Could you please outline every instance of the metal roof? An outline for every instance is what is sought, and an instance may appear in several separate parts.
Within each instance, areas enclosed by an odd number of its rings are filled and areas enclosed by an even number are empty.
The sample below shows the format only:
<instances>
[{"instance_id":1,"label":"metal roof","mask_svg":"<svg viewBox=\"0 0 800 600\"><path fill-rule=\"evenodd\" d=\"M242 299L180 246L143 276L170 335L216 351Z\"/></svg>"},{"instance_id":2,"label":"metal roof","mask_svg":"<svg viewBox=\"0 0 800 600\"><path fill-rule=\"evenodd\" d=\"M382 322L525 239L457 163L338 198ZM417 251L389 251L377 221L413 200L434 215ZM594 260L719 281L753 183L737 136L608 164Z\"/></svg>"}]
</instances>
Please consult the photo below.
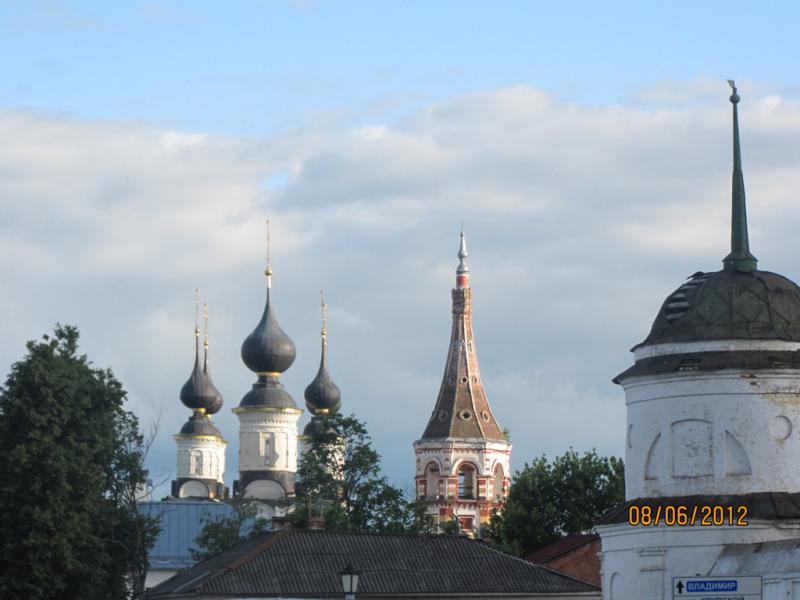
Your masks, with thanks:
<instances>
[{"instance_id":1,"label":"metal roof","mask_svg":"<svg viewBox=\"0 0 800 600\"><path fill-rule=\"evenodd\" d=\"M303 598L339 597L343 594L339 574L348 564L360 572L359 596L384 596L478 594L489 596L519 594L577 593L597 594L597 587L552 570L502 553L481 542L462 536L361 533L289 529L255 536L232 549L195 565L149 591L146 599L160 599L189 597L220 598L241 595L260 597L282 597L291 596Z\"/></svg>"},{"instance_id":2,"label":"metal roof","mask_svg":"<svg viewBox=\"0 0 800 600\"><path fill-rule=\"evenodd\" d=\"M190 550L203 527L205 518L217 519L231 515L234 511L230 506L222 502L206 501L175 500L177 501L156 501L139 503L140 510L147 516L157 517L160 521L161 531L153 547L148 554L151 569L181 569L192 566L195 562L191 557Z\"/></svg>"}]
</instances>

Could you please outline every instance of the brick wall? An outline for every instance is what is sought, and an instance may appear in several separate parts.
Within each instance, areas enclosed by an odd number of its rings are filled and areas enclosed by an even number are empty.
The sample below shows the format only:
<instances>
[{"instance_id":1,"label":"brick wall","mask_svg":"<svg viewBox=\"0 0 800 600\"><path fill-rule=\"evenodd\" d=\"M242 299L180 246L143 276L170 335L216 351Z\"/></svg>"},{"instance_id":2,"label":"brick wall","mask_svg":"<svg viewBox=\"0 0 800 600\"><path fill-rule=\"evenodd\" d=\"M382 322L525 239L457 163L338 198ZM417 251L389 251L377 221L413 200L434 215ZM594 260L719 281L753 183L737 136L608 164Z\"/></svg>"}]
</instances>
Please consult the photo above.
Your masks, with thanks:
<instances>
[{"instance_id":1,"label":"brick wall","mask_svg":"<svg viewBox=\"0 0 800 600\"><path fill-rule=\"evenodd\" d=\"M601 541L598 539L583 545L552 560L544 564L548 567L574 577L593 584L599 587L601 585L599 552L601 551Z\"/></svg>"}]
</instances>

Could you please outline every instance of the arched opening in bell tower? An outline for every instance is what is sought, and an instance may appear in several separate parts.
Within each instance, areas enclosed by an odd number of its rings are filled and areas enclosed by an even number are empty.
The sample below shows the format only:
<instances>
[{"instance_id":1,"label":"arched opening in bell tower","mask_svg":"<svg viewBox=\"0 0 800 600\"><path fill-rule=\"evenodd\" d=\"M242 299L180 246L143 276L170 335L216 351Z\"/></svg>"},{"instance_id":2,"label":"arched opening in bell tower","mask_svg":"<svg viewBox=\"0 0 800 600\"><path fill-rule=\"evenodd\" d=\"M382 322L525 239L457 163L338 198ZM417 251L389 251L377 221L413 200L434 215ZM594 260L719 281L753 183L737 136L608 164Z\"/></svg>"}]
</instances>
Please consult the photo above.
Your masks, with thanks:
<instances>
[{"instance_id":1,"label":"arched opening in bell tower","mask_svg":"<svg viewBox=\"0 0 800 600\"><path fill-rule=\"evenodd\" d=\"M504 473L502 465L498 464L495 467L493 475L493 492L495 499L501 499L503 496L503 489Z\"/></svg>"},{"instance_id":2,"label":"arched opening in bell tower","mask_svg":"<svg viewBox=\"0 0 800 600\"><path fill-rule=\"evenodd\" d=\"M438 484L440 473L439 465L435 462L429 462L425 469L425 495L427 499L435 499L438 494Z\"/></svg>"},{"instance_id":3,"label":"arched opening in bell tower","mask_svg":"<svg viewBox=\"0 0 800 600\"><path fill-rule=\"evenodd\" d=\"M474 466L468 463L464 463L459 467L458 476L458 499L475 499L476 477L476 470Z\"/></svg>"}]
</instances>

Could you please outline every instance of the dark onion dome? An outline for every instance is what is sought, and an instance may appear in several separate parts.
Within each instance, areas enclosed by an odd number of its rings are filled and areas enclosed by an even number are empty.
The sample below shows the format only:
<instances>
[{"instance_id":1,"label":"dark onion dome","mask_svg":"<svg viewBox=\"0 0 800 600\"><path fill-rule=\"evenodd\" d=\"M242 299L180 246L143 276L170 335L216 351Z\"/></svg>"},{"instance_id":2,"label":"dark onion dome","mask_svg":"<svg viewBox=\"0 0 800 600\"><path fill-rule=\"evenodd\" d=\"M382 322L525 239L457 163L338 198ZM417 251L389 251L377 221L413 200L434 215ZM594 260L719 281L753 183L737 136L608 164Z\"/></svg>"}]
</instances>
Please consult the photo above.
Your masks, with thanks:
<instances>
[{"instance_id":1,"label":"dark onion dome","mask_svg":"<svg viewBox=\"0 0 800 600\"><path fill-rule=\"evenodd\" d=\"M284 386L278 381L277 376L259 376L257 382L253 384L252 388L242 399L239 406L244 407L279 408L284 408L297 409L297 405L289 393L285 391Z\"/></svg>"},{"instance_id":2,"label":"dark onion dome","mask_svg":"<svg viewBox=\"0 0 800 600\"><path fill-rule=\"evenodd\" d=\"M304 394L307 407L312 414L316 414L321 410L326 410L330 412L337 412L341 406L341 394L339 388L332 380L324 364L324 358L316 377L306 388Z\"/></svg>"},{"instance_id":3,"label":"dark onion dome","mask_svg":"<svg viewBox=\"0 0 800 600\"><path fill-rule=\"evenodd\" d=\"M308 437L312 437L320 434L324 432L324 418L323 414L319 414L312 417L312 418L305 427L303 431L303 436ZM335 430L330 426L327 431L329 433L335 433Z\"/></svg>"},{"instance_id":4,"label":"dark onion dome","mask_svg":"<svg viewBox=\"0 0 800 600\"><path fill-rule=\"evenodd\" d=\"M281 373L287 370L295 360L296 354L295 344L283 330L278 323L270 302L270 290L268 286L265 307L260 321L252 333L244 340L241 350L241 357L246 366L252 371L258 374L264 374ZM268 279L271 274L268 270Z\"/></svg>"},{"instance_id":5,"label":"dark onion dome","mask_svg":"<svg viewBox=\"0 0 800 600\"><path fill-rule=\"evenodd\" d=\"M321 356L319 368L316 377L306 388L304 392L307 407L312 414L316 415L322 411L329 412L337 412L341 405L341 394L339 388L334 383L327 370L326 313L327 307L323 298L321 304L322 319L321 340Z\"/></svg>"},{"instance_id":6,"label":"dark onion dome","mask_svg":"<svg viewBox=\"0 0 800 600\"><path fill-rule=\"evenodd\" d=\"M182 427L180 431L180 435L195 436L199 435L208 436L214 436L218 438L223 439L222 435L212 422L208 415L197 412L195 412Z\"/></svg>"},{"instance_id":7,"label":"dark onion dome","mask_svg":"<svg viewBox=\"0 0 800 600\"><path fill-rule=\"evenodd\" d=\"M792 281L778 274L766 271L721 270L717 272L707 273L698 272L693 275L665 300L654 322L649 335L642 345L740 339L751 340L779 340L800 342L800 287Z\"/></svg>"},{"instance_id":8,"label":"dark onion dome","mask_svg":"<svg viewBox=\"0 0 800 600\"><path fill-rule=\"evenodd\" d=\"M222 396L212 382L207 365L207 348L203 366L201 367L199 359L199 331L196 331L196 352L194 368L190 377L182 387L180 393L180 398L183 404L194 411L203 411L209 414L215 414L221 409L223 402Z\"/></svg>"}]
</instances>

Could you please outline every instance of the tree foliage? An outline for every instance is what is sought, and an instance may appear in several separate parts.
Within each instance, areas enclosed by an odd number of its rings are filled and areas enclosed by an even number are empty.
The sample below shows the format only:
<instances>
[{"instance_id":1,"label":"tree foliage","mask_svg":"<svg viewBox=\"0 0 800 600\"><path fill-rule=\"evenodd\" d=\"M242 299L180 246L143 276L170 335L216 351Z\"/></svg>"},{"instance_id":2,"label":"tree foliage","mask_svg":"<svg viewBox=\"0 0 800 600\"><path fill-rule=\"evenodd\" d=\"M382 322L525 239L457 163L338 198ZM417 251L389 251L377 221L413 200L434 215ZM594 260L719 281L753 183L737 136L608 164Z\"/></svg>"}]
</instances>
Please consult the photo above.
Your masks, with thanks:
<instances>
[{"instance_id":1,"label":"tree foliage","mask_svg":"<svg viewBox=\"0 0 800 600\"><path fill-rule=\"evenodd\" d=\"M551 464L543 455L516 473L505 502L493 510L486 535L496 547L513 554L523 555L540 546L559 539L563 535L590 531L601 515L609 509L624 502L624 469L622 460L615 457L601 457L593 450L580 456L571 448L563 455L555 458Z\"/></svg>"},{"instance_id":2,"label":"tree foliage","mask_svg":"<svg viewBox=\"0 0 800 600\"><path fill-rule=\"evenodd\" d=\"M71 326L57 326L52 337L27 343L28 354L13 366L4 387L0 389L0 500L0 540L0 597L30 599L127 599L142 591L148 551L157 533L154 521L136 511L136 495L147 482L143 462L145 446L136 417L123 409L125 391L110 370L95 369L84 355L78 355L78 330Z\"/></svg>"},{"instance_id":3,"label":"tree foliage","mask_svg":"<svg viewBox=\"0 0 800 600\"><path fill-rule=\"evenodd\" d=\"M194 543L197 548L190 549L193 560L198 561L229 549L248 537L267 531L270 525L269 521L262 517L259 508L259 501L246 499L230 499L227 504L233 508L233 512L229 515L215 518L208 514L202 518L203 528Z\"/></svg>"},{"instance_id":4,"label":"tree foliage","mask_svg":"<svg viewBox=\"0 0 800 600\"><path fill-rule=\"evenodd\" d=\"M409 532L432 531L432 525L426 516L424 504L408 500L401 490L389 484L385 476L381 475L380 456L374 449L365 425L353 416L330 414L323 417L322 424L311 437L298 467L297 503L291 519L294 526L307 527L310 518L323 517L326 529L390 532Z\"/></svg>"}]
</instances>

